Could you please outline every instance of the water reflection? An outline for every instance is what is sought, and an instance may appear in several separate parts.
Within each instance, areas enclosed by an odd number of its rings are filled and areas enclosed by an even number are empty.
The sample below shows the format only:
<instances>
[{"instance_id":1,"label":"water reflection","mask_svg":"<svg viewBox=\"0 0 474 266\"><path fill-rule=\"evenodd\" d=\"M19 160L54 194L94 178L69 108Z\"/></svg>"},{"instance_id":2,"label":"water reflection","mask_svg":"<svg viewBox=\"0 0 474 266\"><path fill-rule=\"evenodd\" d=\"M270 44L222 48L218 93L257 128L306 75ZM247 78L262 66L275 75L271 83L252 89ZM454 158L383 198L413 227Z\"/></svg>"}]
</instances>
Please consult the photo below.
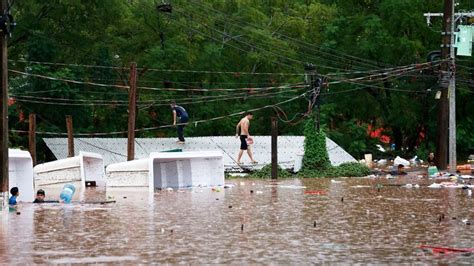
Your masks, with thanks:
<instances>
[{"instance_id":1,"label":"water reflection","mask_svg":"<svg viewBox=\"0 0 474 266\"><path fill-rule=\"evenodd\" d=\"M461 190L418 188L409 189L395 185L407 182L419 182L409 178L405 180L391 180L347 179L334 182L324 179L272 181L231 180L235 187L215 192L208 188L150 193L146 189L85 189L80 199L91 203L64 205L59 204L27 205L23 206L21 215L9 214L0 231L0 257L2 262L43 263L215 263L315 263L319 262L394 263L412 262L433 263L472 263L474 258L463 256L438 256L420 251L417 247L422 244L462 247L473 247L474 232L460 220L472 218L472 198L468 198ZM304 191L325 191L325 194L305 194ZM116 200L110 204L96 204L105 200ZM379 191L376 184L383 184ZM446 219L439 220L441 213Z\"/></svg>"}]
</instances>

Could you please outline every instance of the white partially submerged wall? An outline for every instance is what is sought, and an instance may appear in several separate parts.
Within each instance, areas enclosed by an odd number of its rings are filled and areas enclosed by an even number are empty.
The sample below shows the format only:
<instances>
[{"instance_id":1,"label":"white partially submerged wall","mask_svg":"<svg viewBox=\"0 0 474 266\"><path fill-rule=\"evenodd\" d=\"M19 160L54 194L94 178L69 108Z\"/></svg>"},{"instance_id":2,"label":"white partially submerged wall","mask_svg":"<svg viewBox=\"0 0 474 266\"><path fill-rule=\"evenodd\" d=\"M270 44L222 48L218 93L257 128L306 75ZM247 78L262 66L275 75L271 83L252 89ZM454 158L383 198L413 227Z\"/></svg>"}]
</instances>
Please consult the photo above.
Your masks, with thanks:
<instances>
[{"instance_id":1,"label":"white partially submerged wall","mask_svg":"<svg viewBox=\"0 0 474 266\"><path fill-rule=\"evenodd\" d=\"M150 154L149 168L149 190L154 191L155 189L193 187L198 186L220 186L224 185L224 171L223 154L219 151L196 151L192 152L155 152Z\"/></svg>"},{"instance_id":2,"label":"white partially submerged wall","mask_svg":"<svg viewBox=\"0 0 474 266\"><path fill-rule=\"evenodd\" d=\"M35 196L34 188L33 169L33 165L31 156L28 151L24 151L17 149L8 149L9 163L9 190L13 187L19 187L20 195L17 201L32 202Z\"/></svg>"},{"instance_id":3,"label":"white partially submerged wall","mask_svg":"<svg viewBox=\"0 0 474 266\"><path fill-rule=\"evenodd\" d=\"M107 187L148 187L149 183L149 157L144 159L134 160L120 163L110 164L106 169L106 179Z\"/></svg>"},{"instance_id":4,"label":"white partially submerged wall","mask_svg":"<svg viewBox=\"0 0 474 266\"><path fill-rule=\"evenodd\" d=\"M95 182L97 186L105 186L104 167L102 156L96 153L86 152L80 152L79 156L78 156L40 164L34 167L34 172L35 184L38 186L42 186L56 184L75 182L81 182L82 186L85 187L87 182Z\"/></svg>"}]
</instances>

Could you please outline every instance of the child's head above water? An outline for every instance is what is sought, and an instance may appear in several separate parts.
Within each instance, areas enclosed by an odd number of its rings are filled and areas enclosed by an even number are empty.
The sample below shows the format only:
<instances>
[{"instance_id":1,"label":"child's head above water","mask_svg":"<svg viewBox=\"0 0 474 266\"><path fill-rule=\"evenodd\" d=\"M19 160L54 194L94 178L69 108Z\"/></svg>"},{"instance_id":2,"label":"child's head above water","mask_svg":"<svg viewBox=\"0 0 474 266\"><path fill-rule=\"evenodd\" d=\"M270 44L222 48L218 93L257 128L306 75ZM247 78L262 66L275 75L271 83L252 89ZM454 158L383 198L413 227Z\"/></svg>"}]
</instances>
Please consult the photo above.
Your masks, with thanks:
<instances>
[{"instance_id":1,"label":"child's head above water","mask_svg":"<svg viewBox=\"0 0 474 266\"><path fill-rule=\"evenodd\" d=\"M40 200L44 200L45 196L45 191L41 189L39 189L36 194L36 199Z\"/></svg>"},{"instance_id":2,"label":"child's head above water","mask_svg":"<svg viewBox=\"0 0 474 266\"><path fill-rule=\"evenodd\" d=\"M13 187L10 189L10 193L14 196L18 196L19 195L19 191L18 187Z\"/></svg>"}]
</instances>

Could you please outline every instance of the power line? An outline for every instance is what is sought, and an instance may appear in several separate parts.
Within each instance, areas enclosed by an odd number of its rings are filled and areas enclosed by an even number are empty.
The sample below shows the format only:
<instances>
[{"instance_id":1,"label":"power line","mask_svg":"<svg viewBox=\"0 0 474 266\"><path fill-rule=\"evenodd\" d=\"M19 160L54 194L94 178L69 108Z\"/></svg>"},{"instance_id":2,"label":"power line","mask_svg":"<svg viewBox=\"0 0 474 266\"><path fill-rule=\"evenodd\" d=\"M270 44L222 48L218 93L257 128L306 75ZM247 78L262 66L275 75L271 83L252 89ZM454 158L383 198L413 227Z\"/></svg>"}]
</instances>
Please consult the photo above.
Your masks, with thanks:
<instances>
[{"instance_id":1,"label":"power line","mask_svg":"<svg viewBox=\"0 0 474 266\"><path fill-rule=\"evenodd\" d=\"M208 119L196 120L188 123L178 124L177 125L186 125L188 124L197 126L198 124L205 123L239 115L241 115L247 112L254 112L259 111L264 109L273 108L273 106L278 106L304 97L309 92L306 92L287 100L273 104L267 105L260 107L238 112L233 113ZM128 131L116 131L114 132L107 132L85 133L75 133L74 136L99 136L116 135L128 133ZM154 130L175 127L176 125L169 124L160 126L143 128L139 129L135 129L135 132L141 132ZM61 135L65 136L68 133L60 132L36 132L37 134L48 135ZM28 133L28 131L20 130L10 130L10 132L19 133Z\"/></svg>"}]
</instances>

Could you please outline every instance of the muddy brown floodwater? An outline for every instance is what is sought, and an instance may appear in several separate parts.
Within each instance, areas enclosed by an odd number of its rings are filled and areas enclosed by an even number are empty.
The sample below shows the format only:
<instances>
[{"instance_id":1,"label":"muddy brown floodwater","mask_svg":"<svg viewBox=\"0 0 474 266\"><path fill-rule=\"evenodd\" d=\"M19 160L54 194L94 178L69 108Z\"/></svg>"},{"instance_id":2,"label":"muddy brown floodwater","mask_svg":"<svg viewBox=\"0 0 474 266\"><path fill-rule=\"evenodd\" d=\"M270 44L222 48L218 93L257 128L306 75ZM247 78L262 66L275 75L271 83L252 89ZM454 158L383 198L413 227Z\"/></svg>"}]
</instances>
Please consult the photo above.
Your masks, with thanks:
<instances>
[{"instance_id":1,"label":"muddy brown floodwater","mask_svg":"<svg viewBox=\"0 0 474 266\"><path fill-rule=\"evenodd\" d=\"M441 254L424 251L418 248L421 244L465 248L474 247L474 225L466 225L462 219L474 220L472 209L473 200L462 189L431 189L424 186L429 182L403 179L338 179L334 182L329 179L286 180L275 182L268 180L227 180L236 187L216 191L206 188L149 194L146 189L108 189L90 188L78 192L82 200L87 202L114 199L117 203L103 204L45 204L41 205L23 204L20 216L10 212L2 217L0 235L0 263L168 263L250 263L301 264L328 262L351 263L441 263L474 264L474 254ZM405 188L392 185L406 182L422 184L420 188ZM60 193L53 189L46 194L54 198ZM385 184L378 192L376 184Z\"/></svg>"}]
</instances>

